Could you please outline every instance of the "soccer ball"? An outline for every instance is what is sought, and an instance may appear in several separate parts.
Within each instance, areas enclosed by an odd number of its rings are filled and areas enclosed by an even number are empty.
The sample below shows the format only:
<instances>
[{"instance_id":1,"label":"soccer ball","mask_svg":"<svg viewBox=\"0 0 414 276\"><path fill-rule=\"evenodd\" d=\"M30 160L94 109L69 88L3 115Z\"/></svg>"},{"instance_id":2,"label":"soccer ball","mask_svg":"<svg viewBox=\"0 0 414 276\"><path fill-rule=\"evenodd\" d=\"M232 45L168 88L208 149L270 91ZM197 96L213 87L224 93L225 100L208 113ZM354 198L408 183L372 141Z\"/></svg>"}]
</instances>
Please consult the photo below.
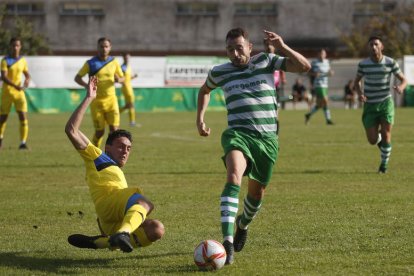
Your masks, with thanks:
<instances>
[{"instance_id":1,"label":"soccer ball","mask_svg":"<svg viewBox=\"0 0 414 276\"><path fill-rule=\"evenodd\" d=\"M194 253L194 263L198 266L200 270L217 270L223 267L225 263L226 257L226 252L222 244L214 240L204 240L195 248Z\"/></svg>"}]
</instances>

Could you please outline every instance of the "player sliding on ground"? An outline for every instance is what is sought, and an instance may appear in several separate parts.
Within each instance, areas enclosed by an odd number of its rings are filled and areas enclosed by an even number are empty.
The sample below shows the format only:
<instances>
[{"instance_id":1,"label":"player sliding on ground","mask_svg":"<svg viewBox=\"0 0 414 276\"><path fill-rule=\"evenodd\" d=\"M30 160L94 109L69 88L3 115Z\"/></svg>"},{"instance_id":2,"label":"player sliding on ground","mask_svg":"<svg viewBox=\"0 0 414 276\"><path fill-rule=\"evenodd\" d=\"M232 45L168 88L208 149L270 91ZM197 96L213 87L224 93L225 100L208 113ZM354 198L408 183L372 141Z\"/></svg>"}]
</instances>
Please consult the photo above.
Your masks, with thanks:
<instances>
[{"instance_id":1,"label":"player sliding on ground","mask_svg":"<svg viewBox=\"0 0 414 276\"><path fill-rule=\"evenodd\" d=\"M210 92L220 86L224 92L228 114L228 127L222 135L221 141L224 151L223 159L227 170L227 180L221 195L221 226L224 240L223 244L227 254L226 264L233 264L234 252L241 251L246 241L248 226L261 208L264 191L271 178L273 167L278 156L277 115L277 107L274 76L274 70L280 70L291 72L305 72L310 69L310 65L306 58L286 45L280 36L272 32L264 31L264 38L284 57L266 53L251 56L252 48L247 32L240 28L229 30L226 37L226 49L229 62L212 68L205 83L200 89L198 96L197 127L200 136L208 136L210 131L205 122L204 117L210 98ZM239 193L243 175L248 175L248 193L244 200L244 208L242 214L236 217L239 206ZM236 224L236 232L233 238L235 222Z\"/></svg>"},{"instance_id":2,"label":"player sliding on ground","mask_svg":"<svg viewBox=\"0 0 414 276\"><path fill-rule=\"evenodd\" d=\"M132 138L130 132L123 130L116 130L110 133L106 141L104 152L92 144L89 140L79 129L85 113L90 104L96 98L97 82L97 77L91 77L87 86L87 92L86 96L67 122L65 129L67 135L75 148L84 160L86 169L86 179L92 199L94 203L101 235L95 236L87 236L80 234L70 235L68 240L71 245L82 248L102 249L100 248L120 249L124 252L131 252L134 248L148 245L164 236L164 226L160 221L146 218L155 206L143 196L139 188L128 188L124 174L121 169L127 162L132 147Z\"/></svg>"}]
</instances>

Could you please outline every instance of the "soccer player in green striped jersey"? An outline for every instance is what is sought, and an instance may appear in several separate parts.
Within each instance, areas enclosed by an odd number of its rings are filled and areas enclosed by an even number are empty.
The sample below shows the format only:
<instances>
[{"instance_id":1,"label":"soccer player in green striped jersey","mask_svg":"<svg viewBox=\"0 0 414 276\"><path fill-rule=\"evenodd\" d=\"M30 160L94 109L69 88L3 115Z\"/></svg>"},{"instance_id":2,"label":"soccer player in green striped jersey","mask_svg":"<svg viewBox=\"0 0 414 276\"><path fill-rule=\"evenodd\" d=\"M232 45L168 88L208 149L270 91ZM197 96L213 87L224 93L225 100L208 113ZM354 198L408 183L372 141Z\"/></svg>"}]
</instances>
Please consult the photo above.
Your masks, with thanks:
<instances>
[{"instance_id":1,"label":"soccer player in green striped jersey","mask_svg":"<svg viewBox=\"0 0 414 276\"><path fill-rule=\"evenodd\" d=\"M394 91L400 94L403 92L407 84L406 78L400 69L398 63L393 59L382 54L384 48L382 39L378 36L371 36L368 41L369 57L361 61L358 65L358 69L354 84L360 100L364 105L362 119L368 141L371 145L378 145L380 150L381 160L378 173L386 173L391 152L391 131L394 120L394 103L392 97L390 84L392 74L399 80L399 84L393 86ZM361 81L364 77L364 88L362 91Z\"/></svg>"},{"instance_id":2,"label":"soccer player in green striped jersey","mask_svg":"<svg viewBox=\"0 0 414 276\"><path fill-rule=\"evenodd\" d=\"M328 125L332 125L331 115L330 110L328 107L328 77L331 77L334 73L330 66L329 60L326 58L327 54L325 49L321 49L318 54L318 58L311 63L311 69L309 73L313 78L312 86L315 91L316 99L316 103L312 109L309 112L305 114L305 124L309 124L308 123L312 115L318 111L321 107L323 109L325 118Z\"/></svg>"},{"instance_id":3,"label":"soccer player in green striped jersey","mask_svg":"<svg viewBox=\"0 0 414 276\"><path fill-rule=\"evenodd\" d=\"M251 57L252 45L246 31L240 28L235 28L228 32L226 38L226 51L230 62L213 67L209 72L206 82L200 89L198 96L197 125L198 131L201 136L209 136L211 130L206 125L204 118L210 99L210 92L220 86L224 92L227 111L228 128L223 132L221 141L224 152L223 160L227 170L226 183L220 197L221 225L224 242L223 243L227 254L226 265L234 262L234 251L241 251L246 241L248 226L260 209L264 195L265 189L271 178L273 167L278 156L277 117L277 105L275 93L274 70L281 70L291 72L307 72L310 68L310 64L306 58L286 45L281 37L274 32L264 31L264 36L284 57L269 53L260 53ZM243 212L238 216L240 187L244 175L248 176L248 192L244 200ZM234 235L234 226L237 230Z\"/></svg>"}]
</instances>

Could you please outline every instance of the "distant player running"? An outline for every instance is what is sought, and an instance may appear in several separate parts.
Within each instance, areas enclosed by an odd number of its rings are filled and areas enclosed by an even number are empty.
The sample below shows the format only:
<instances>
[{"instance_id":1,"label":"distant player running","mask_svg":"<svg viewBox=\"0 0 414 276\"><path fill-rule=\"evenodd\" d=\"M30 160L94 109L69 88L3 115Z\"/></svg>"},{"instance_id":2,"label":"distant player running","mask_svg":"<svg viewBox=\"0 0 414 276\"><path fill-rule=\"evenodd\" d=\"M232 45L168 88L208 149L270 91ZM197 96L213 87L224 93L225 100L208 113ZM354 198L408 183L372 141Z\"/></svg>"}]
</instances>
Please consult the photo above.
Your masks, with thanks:
<instances>
[{"instance_id":1,"label":"distant player running","mask_svg":"<svg viewBox=\"0 0 414 276\"><path fill-rule=\"evenodd\" d=\"M371 145L378 145L381 153L381 162L378 171L380 173L386 173L392 148L391 143L391 131L394 120L394 102L392 98L390 84L392 74L400 81L399 85L393 86L394 91L401 94L407 85L407 81L398 64L395 60L387 56L384 56L382 52L384 48L382 39L378 36L371 36L368 41L369 58L362 60L358 65L358 69L356 77L354 81L355 88L359 96L360 101L364 103L362 119L368 141ZM362 92L361 81L364 77L364 88Z\"/></svg>"},{"instance_id":2,"label":"distant player running","mask_svg":"<svg viewBox=\"0 0 414 276\"><path fill-rule=\"evenodd\" d=\"M95 132L92 140L93 144L99 148L102 142L106 124L109 124L109 133L119 128L120 122L119 108L115 90L114 82L124 82L123 75L119 62L112 56L110 56L111 47L112 47L110 39L103 37L97 41L98 55L87 61L80 70L75 77L75 82L86 88L88 84L81 78L87 74L90 76L96 76L99 80L98 84L97 97L91 104L91 113L95 129Z\"/></svg>"},{"instance_id":3,"label":"distant player running","mask_svg":"<svg viewBox=\"0 0 414 276\"><path fill-rule=\"evenodd\" d=\"M309 70L310 65L306 58L286 45L280 36L272 32L264 31L264 36L284 57L269 53L260 53L251 57L252 47L247 32L240 28L229 30L226 37L226 50L230 62L213 67L208 74L206 82L200 89L198 96L197 126L200 136L206 136L210 135L210 130L206 125L204 118L210 99L210 92L220 86L224 92L227 110L228 128L222 133L222 144L224 152L223 160L227 169L227 179L220 198L221 225L224 242L223 243L227 254L226 265L234 262L234 251L241 251L246 241L248 226L261 208L265 190L270 180L278 154L277 121L277 106L275 90L274 70L282 70L290 72L305 72ZM248 193L244 200L244 209L242 214L237 216L239 204L239 194L243 175L248 175ZM235 223L236 225L236 232L233 238Z\"/></svg>"},{"instance_id":4,"label":"distant player running","mask_svg":"<svg viewBox=\"0 0 414 276\"><path fill-rule=\"evenodd\" d=\"M328 77L332 76L334 73L330 66L329 60L325 57L327 56L325 49L321 49L316 60L312 61L311 65L311 69L309 73L313 78L313 84L312 86L315 91L316 99L316 103L313 108L309 112L305 114L305 124L308 124L310 119L313 114L317 112L321 108L323 108L325 118L328 125L332 125L331 115L330 110L328 106Z\"/></svg>"},{"instance_id":5,"label":"distant player running","mask_svg":"<svg viewBox=\"0 0 414 276\"><path fill-rule=\"evenodd\" d=\"M121 112L128 110L129 120L130 127L131 126L136 126L136 122L135 105L134 107L135 102L135 98L134 91L131 84L131 80L137 77L137 74L132 74L131 66L130 66L129 62L130 58L130 54L128 53L124 53L123 56L123 63L121 67L124 74L124 81L122 85L122 91L125 101L125 105L121 108Z\"/></svg>"},{"instance_id":6,"label":"distant player running","mask_svg":"<svg viewBox=\"0 0 414 276\"><path fill-rule=\"evenodd\" d=\"M164 225L158 220L147 219L147 215L153 210L154 206L148 199L143 196L140 188L128 188L124 174L121 169L128 160L132 145L132 138L130 132L123 130L117 130L110 133L106 141L104 152L92 144L89 140L79 129L85 113L90 104L95 100L97 89L97 77L91 77L87 89L86 96L67 122L65 129L66 134L84 161L86 169L86 179L98 218L98 224L102 235L94 236L87 236L80 234L71 235L68 239L69 243L76 247L96 249L109 248L114 249L119 248L124 252L131 252L133 248L147 246L162 237L164 233Z\"/></svg>"},{"instance_id":7,"label":"distant player running","mask_svg":"<svg viewBox=\"0 0 414 276\"><path fill-rule=\"evenodd\" d=\"M12 38L9 43L10 49L10 54L2 59L1 64L1 78L3 82L2 91L0 111L0 147L1 149L7 120L13 104L14 104L20 123L20 138L21 140L19 148L23 150L28 148L26 144L29 130L27 116L27 103L24 90L28 87L30 80L30 76L26 59L20 55L22 44L20 38ZM24 82L22 85L22 75L26 76Z\"/></svg>"}]
</instances>

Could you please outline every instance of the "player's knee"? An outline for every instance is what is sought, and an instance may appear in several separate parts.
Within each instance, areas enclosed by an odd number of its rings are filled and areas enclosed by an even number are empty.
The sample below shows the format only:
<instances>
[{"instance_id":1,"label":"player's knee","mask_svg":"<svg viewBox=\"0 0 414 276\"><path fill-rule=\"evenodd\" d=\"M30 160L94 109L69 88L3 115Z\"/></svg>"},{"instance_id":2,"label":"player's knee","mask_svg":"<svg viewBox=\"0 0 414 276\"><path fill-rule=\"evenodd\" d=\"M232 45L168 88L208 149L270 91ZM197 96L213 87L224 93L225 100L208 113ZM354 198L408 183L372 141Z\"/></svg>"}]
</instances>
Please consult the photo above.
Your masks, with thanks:
<instances>
[{"instance_id":1,"label":"player's knee","mask_svg":"<svg viewBox=\"0 0 414 276\"><path fill-rule=\"evenodd\" d=\"M237 185L240 185L242 180L238 173L236 172L232 173L228 173L227 178L227 182L229 183L233 183Z\"/></svg>"},{"instance_id":2,"label":"player's knee","mask_svg":"<svg viewBox=\"0 0 414 276\"><path fill-rule=\"evenodd\" d=\"M376 141L378 140L374 140L368 139L369 144L372 145L376 145Z\"/></svg>"},{"instance_id":3,"label":"player's knee","mask_svg":"<svg viewBox=\"0 0 414 276\"><path fill-rule=\"evenodd\" d=\"M139 204L144 207L147 211L149 213L154 209L154 205L149 200L145 199L140 199L139 201L138 199L138 204Z\"/></svg>"},{"instance_id":4,"label":"player's knee","mask_svg":"<svg viewBox=\"0 0 414 276\"><path fill-rule=\"evenodd\" d=\"M151 242L154 242L161 239L164 235L165 231L165 228L163 224L158 220L152 220L151 223L151 231L147 234L148 238Z\"/></svg>"}]
</instances>

